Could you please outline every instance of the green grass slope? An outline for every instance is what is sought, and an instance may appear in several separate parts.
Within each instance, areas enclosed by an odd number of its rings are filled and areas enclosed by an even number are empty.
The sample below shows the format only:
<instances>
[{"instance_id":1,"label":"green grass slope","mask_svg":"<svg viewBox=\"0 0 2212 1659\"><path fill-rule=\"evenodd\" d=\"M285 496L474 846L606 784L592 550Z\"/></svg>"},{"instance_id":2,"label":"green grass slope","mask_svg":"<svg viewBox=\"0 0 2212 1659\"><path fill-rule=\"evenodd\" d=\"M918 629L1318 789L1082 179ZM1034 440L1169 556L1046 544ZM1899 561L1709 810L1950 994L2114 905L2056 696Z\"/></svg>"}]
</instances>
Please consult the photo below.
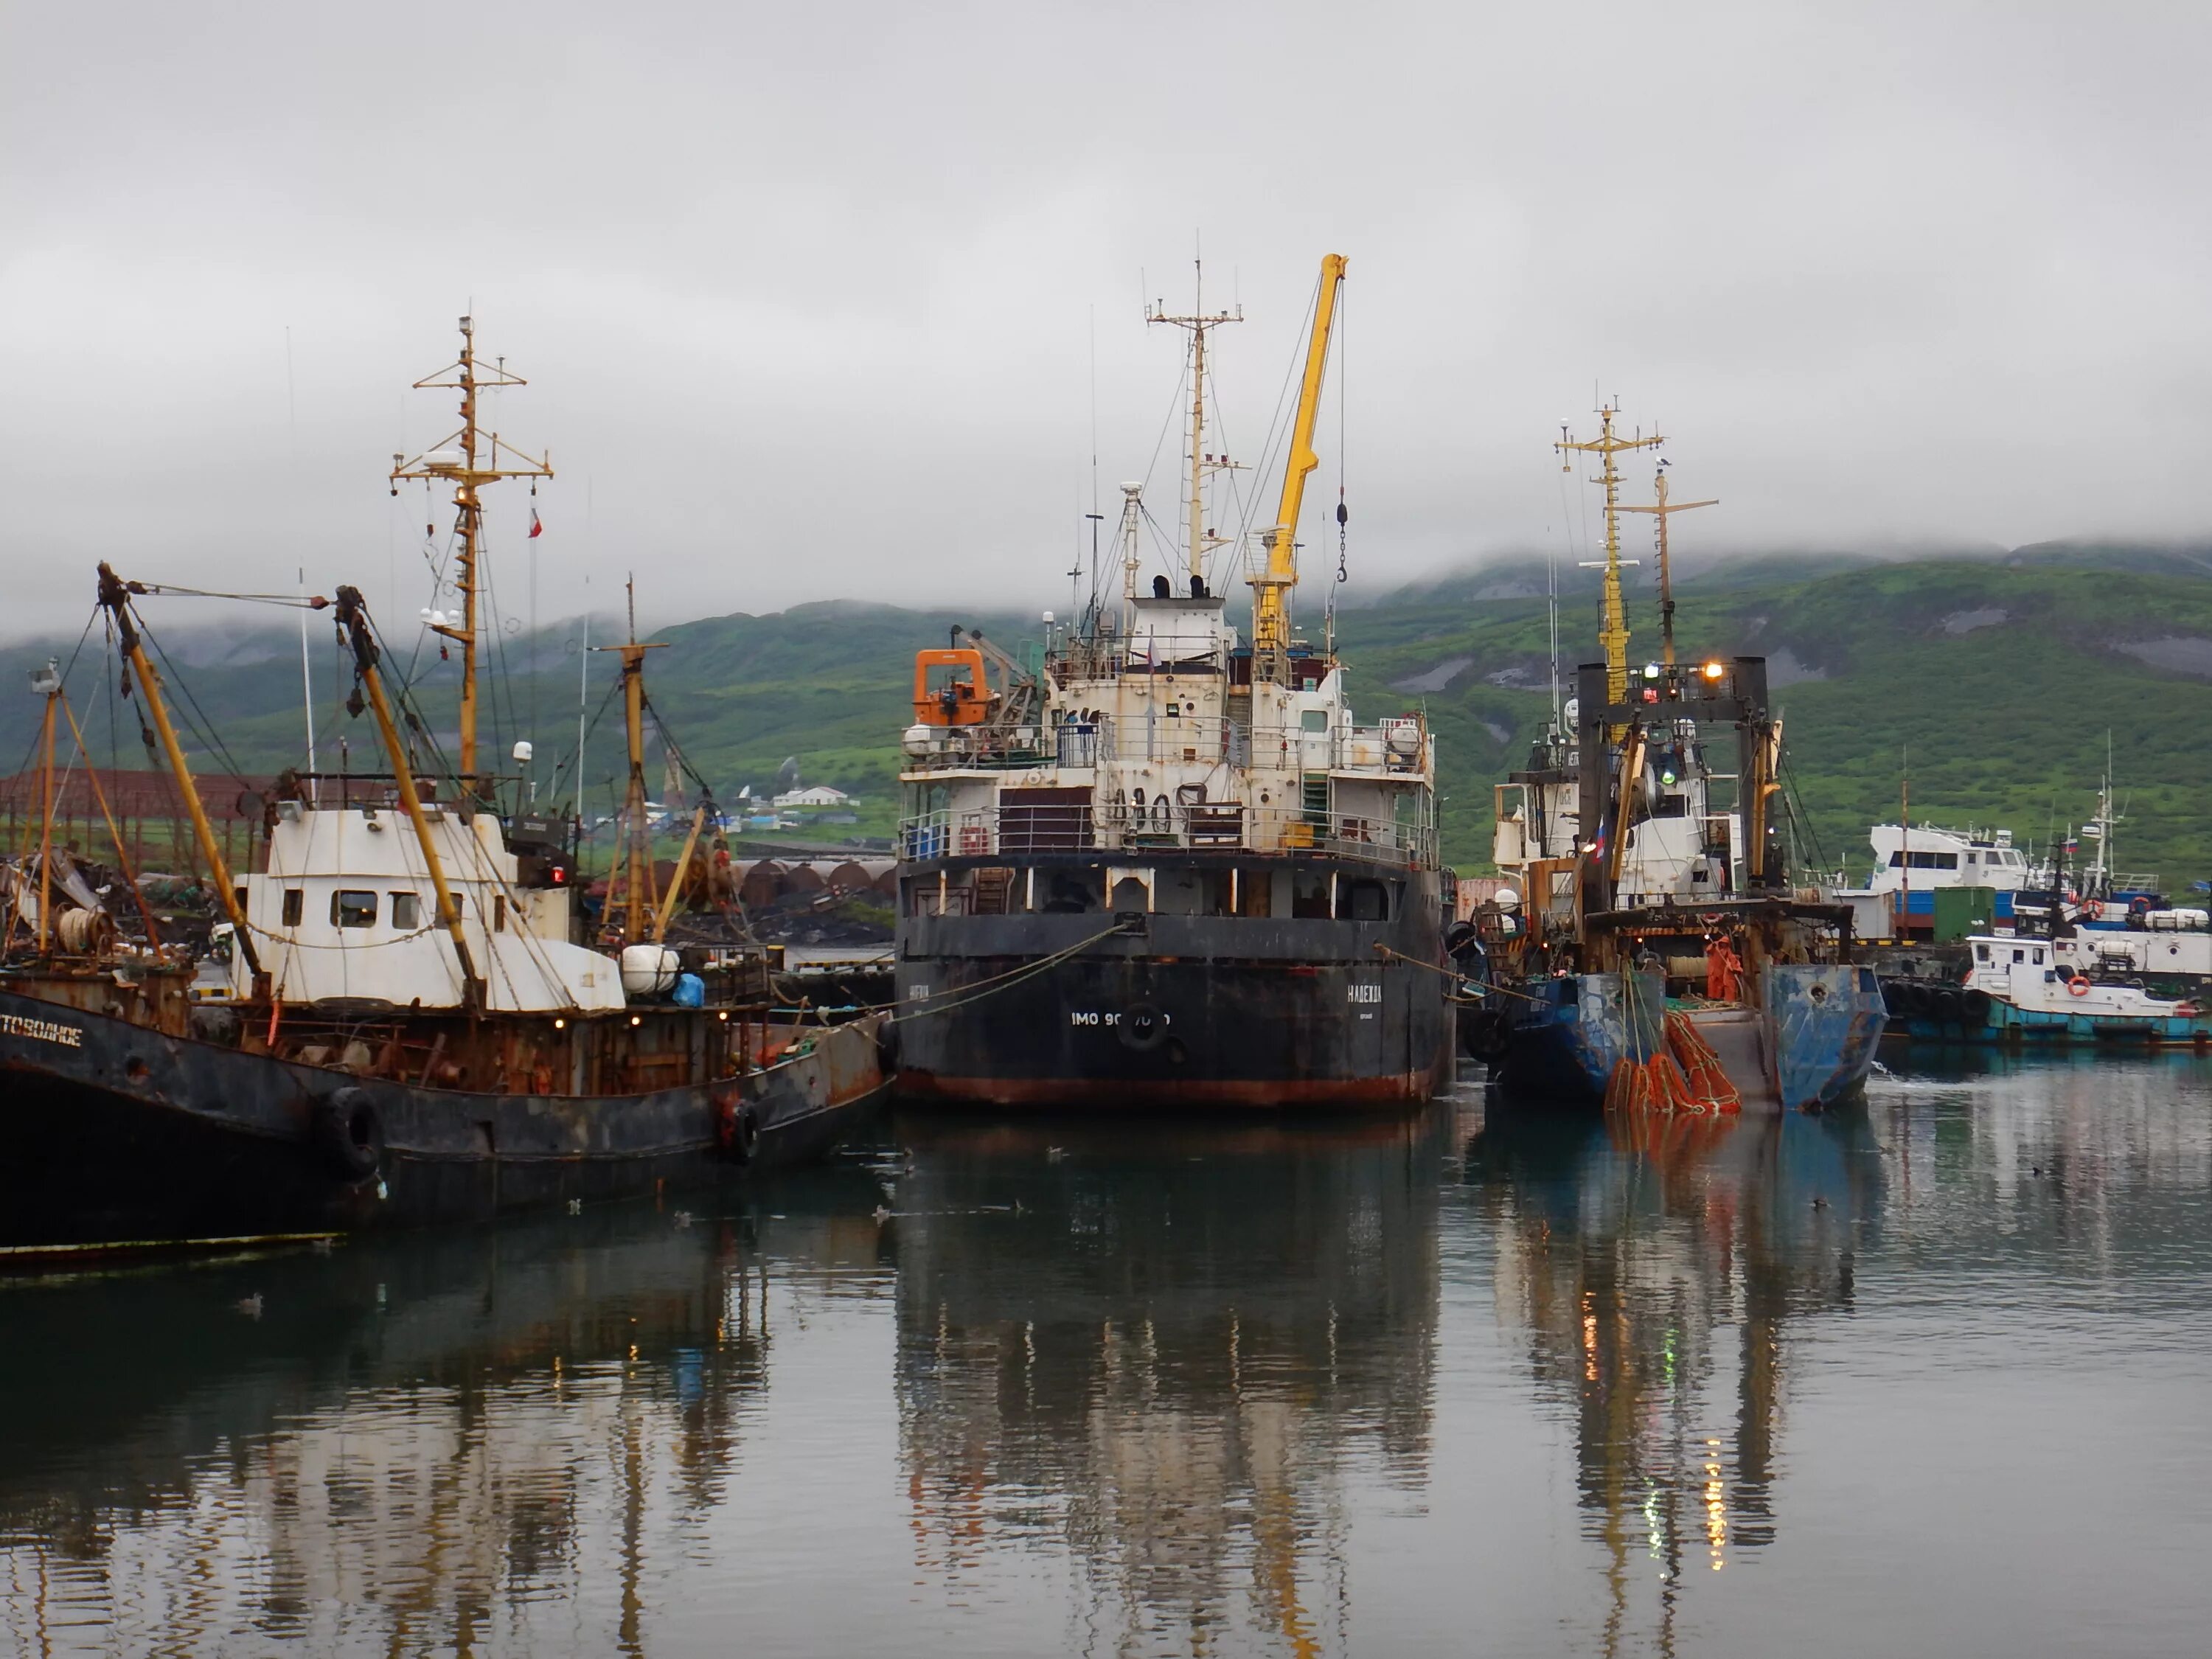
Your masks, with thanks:
<instances>
[{"instance_id":1,"label":"green grass slope","mask_svg":"<svg viewBox=\"0 0 2212 1659\"><path fill-rule=\"evenodd\" d=\"M1826 860L1866 868L1865 827L1896 813L1902 761L1910 749L1914 817L2005 825L2036 842L2091 811L2108 737L2124 811L2120 861L2162 873L2171 889L2212 875L2212 832L2200 787L2212 708L2212 575L2199 551L2051 545L2002 556L1904 562L1834 559L1723 565L1680 585L1679 628L1684 653L1765 653L1773 669L1794 778ZM648 666L654 703L720 797L770 787L785 757L796 757L805 781L834 783L864 799L862 834L887 829L915 649L943 642L953 622L975 625L1011 647L1035 624L988 611L930 611L839 600L769 615L711 617L662 630ZM1361 720L1425 708L1437 731L1446 851L1464 871L1482 868L1488 848L1492 784L1521 764L1548 710L1548 647L1541 565L1445 579L1342 613L1340 641ZM265 770L303 758L296 637L280 634L172 641L197 716L245 770ZM574 748L578 667L572 623L537 641L538 674L508 673L486 720L493 754L535 731L541 781ZM97 759L144 765L135 716L118 701L94 635L70 684ZM327 769L344 733L362 769L373 769L374 738L339 708L350 682L321 622L314 626L319 733ZM606 810L621 769L619 709L608 708L595 727L584 766L587 808ZM450 732L456 665L428 652L412 659L418 700L432 730ZM1595 586L1577 571L1562 603L1565 666L1594 654ZM38 702L26 691L0 702L0 767L9 769L32 748ZM1640 659L1657 651L1656 607L1641 586L1631 593L1632 653ZM75 641L27 641L0 654L26 671ZM591 703L600 709L615 678L611 658L592 658ZM506 663L518 671L532 658L529 641L506 641ZM412 641L392 653L405 669Z\"/></svg>"}]
</instances>

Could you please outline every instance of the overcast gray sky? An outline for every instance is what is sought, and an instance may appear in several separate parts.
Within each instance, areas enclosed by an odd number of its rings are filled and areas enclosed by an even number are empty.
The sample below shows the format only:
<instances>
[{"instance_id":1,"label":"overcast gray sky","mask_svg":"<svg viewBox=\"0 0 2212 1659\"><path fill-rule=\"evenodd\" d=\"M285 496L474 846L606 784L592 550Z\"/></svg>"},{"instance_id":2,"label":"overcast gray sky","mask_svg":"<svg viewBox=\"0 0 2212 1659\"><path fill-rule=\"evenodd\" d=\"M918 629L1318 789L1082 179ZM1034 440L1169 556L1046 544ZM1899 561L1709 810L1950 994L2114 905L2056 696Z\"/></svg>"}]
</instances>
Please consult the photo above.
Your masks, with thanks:
<instances>
[{"instance_id":1,"label":"overcast gray sky","mask_svg":"<svg viewBox=\"0 0 2212 1659\"><path fill-rule=\"evenodd\" d=\"M1174 518L1176 444L1152 459L1179 371L1179 339L1140 320L1146 288L1182 307L1202 245L1211 297L1242 300L1249 321L1219 336L1220 398L1231 449L1255 452L1292 354L1320 254L1347 254L1344 400L1354 576L1364 590L1491 552L1540 547L1561 520L1557 424L1588 425L1593 385L1669 434L1679 493L1724 498L1680 530L1701 547L1975 542L2205 532L2209 59L2212 7L2180 4L201 4L0 2L0 483L13 631L82 618L99 557L148 578L212 586L359 581L375 603L422 604L422 496L387 497L389 454L441 435L451 404L406 385L450 359L458 313L532 384L495 410L502 433L550 450L560 477L540 494L539 605L548 619L639 570L645 610L663 618L837 597L1054 599L1089 494L1092 334L1103 483L1152 472L1154 510ZM494 494L501 597L524 608L526 485ZM1334 390L1310 538L1337 483Z\"/></svg>"}]
</instances>

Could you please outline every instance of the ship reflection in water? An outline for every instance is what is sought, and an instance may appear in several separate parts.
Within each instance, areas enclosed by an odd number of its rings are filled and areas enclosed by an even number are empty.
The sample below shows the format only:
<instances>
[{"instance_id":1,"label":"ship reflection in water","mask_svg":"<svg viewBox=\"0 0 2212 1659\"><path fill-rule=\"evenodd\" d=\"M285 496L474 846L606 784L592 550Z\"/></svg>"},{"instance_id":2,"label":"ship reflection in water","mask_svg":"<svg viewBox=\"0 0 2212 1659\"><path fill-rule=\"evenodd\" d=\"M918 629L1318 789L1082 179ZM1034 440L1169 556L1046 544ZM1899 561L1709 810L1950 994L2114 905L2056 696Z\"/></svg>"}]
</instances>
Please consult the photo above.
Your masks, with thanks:
<instances>
[{"instance_id":1,"label":"ship reflection in water","mask_svg":"<svg viewBox=\"0 0 2212 1659\"><path fill-rule=\"evenodd\" d=\"M11 1358L0 1391L0 1652L106 1652L644 1650L643 1625L678 1571L703 1565L684 1528L718 1509L746 1472L748 1421L763 1402L778 1327L874 1273L877 1226L830 1178L808 1177L791 1197L828 1192L811 1213L717 1218L631 1205L504 1228L234 1258L194 1266L0 1282L0 1324Z\"/></svg>"},{"instance_id":2,"label":"ship reflection in water","mask_svg":"<svg viewBox=\"0 0 2212 1659\"><path fill-rule=\"evenodd\" d=\"M2212 1540L2212 1448L2202 1432L2202 1383L2212 1364L2212 1062L2195 1059L2013 1060L1984 1054L1875 1085L1863 1111L1692 1122L1506 1112L1472 1089L1425 1115L1297 1124L905 1118L875 1161L696 1207L617 1206L488 1231L449 1231L215 1261L0 1280L0 1653L1316 1654L2190 1650L2201 1640L2201 1564Z\"/></svg>"},{"instance_id":3,"label":"ship reflection in water","mask_svg":"<svg viewBox=\"0 0 2212 1659\"><path fill-rule=\"evenodd\" d=\"M925 1128L900 1230L898 1392L920 1568L957 1586L994 1590L1037 1542L1067 1553L1078 1587L1055 1645L1086 1651L1205 1651L1224 1632L1265 1633L1285 1652L1343 1651L1347 1607L1347 1471L1415 1491L1425 1482L1433 1413L1438 1288L1438 1180L1449 1118L1435 1112L1408 1119L1151 1132L1140 1157L1129 1153L1127 1121Z\"/></svg>"},{"instance_id":4,"label":"ship reflection in water","mask_svg":"<svg viewBox=\"0 0 2212 1659\"><path fill-rule=\"evenodd\" d=\"M1466 1170L1480 1211L1497 1230L1495 1297L1500 1322L1522 1333L1540 1393L1572 1416L1577 1496L1586 1536L1602 1551L1601 1650L1674 1650L1676 1620L1698 1585L1684 1581L1774 1542L1778 1525L1774 1494L1778 1430L1797 1326L1852 1307L1856 1254L1871 1242L1881 1206L1883 1166L1864 1114L1809 1116L1768 1112L1747 1115L1617 1114L1599 1121L1515 1114L1498 1115L1472 1140Z\"/></svg>"}]
</instances>

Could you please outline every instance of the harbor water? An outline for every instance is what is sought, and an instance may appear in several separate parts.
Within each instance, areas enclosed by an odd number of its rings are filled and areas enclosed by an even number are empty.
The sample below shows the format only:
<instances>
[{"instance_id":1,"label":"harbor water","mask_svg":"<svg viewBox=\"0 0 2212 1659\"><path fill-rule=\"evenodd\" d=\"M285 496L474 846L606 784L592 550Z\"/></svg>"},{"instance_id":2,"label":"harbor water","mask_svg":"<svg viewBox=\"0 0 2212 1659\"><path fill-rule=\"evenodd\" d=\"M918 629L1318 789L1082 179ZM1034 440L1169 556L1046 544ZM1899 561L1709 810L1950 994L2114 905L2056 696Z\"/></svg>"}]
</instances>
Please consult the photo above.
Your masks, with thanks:
<instances>
[{"instance_id":1,"label":"harbor water","mask_svg":"<svg viewBox=\"0 0 2212 1659\"><path fill-rule=\"evenodd\" d=\"M2212 1060L1917 1055L1836 1114L1630 1123L1505 1108L1472 1082L1424 1114L1323 1121L897 1117L866 1158L726 1198L611 1205L510 1225L0 1279L0 1651L10 1654L1238 1654L2165 1655L2203 1650L2212 1583Z\"/></svg>"}]
</instances>

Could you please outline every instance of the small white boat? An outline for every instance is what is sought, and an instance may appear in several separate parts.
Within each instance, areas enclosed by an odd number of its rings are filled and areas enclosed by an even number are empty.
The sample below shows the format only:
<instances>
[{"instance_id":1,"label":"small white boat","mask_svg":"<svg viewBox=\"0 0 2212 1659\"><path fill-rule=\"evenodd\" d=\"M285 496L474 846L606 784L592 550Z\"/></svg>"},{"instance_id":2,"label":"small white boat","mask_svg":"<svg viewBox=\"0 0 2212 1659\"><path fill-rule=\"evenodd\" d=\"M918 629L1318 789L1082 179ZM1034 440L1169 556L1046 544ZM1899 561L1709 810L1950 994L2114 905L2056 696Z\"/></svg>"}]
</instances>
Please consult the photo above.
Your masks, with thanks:
<instances>
[{"instance_id":1,"label":"small white boat","mask_svg":"<svg viewBox=\"0 0 2212 1659\"><path fill-rule=\"evenodd\" d=\"M1916 1038L1941 1041L2086 1042L2130 1040L2160 1043L2212 1043L2212 1016L2197 1000L2158 995L2141 975L2125 975L2080 957L2083 947L2094 952L2098 936L2059 940L1990 933L1968 939L1972 963L1960 985L1898 981L1885 987L1893 1028L1900 1026Z\"/></svg>"}]
</instances>

